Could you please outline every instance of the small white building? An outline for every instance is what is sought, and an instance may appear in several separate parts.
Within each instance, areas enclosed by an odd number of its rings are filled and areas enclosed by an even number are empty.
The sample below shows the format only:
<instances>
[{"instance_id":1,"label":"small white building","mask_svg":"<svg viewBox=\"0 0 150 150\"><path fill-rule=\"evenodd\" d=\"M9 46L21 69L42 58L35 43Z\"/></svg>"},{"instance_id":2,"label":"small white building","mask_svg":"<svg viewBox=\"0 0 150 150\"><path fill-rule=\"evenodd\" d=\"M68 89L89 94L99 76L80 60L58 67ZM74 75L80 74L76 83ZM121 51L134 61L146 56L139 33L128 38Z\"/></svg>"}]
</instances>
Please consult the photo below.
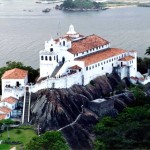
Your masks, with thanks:
<instances>
[{"instance_id":1,"label":"small white building","mask_svg":"<svg viewBox=\"0 0 150 150\"><path fill-rule=\"evenodd\" d=\"M2 81L2 99L12 96L13 97L19 99L19 97L23 96L24 92L24 88L25 86L28 82L28 71L16 68L9 70L4 73L1 79Z\"/></svg>"},{"instance_id":2,"label":"small white building","mask_svg":"<svg viewBox=\"0 0 150 150\"><path fill-rule=\"evenodd\" d=\"M41 82L32 87L32 91L36 91L41 88L68 88L75 84L85 85L98 76L108 74L106 73L111 73L115 70L120 76L122 80L125 77L136 77L137 69L137 55L136 51L129 51L118 48L111 48L110 43L106 40L94 34L93 35L85 36L81 35L75 31L73 25L70 25L69 30L65 35L57 39L53 40L52 38L48 41L45 42L45 48L39 52L40 66L40 76L39 80Z\"/></svg>"},{"instance_id":3,"label":"small white building","mask_svg":"<svg viewBox=\"0 0 150 150\"><path fill-rule=\"evenodd\" d=\"M4 107L3 106L8 108L12 110L16 108L17 106L18 99L17 99L13 97L7 97L9 98L4 98L4 99L0 101L0 107Z\"/></svg>"},{"instance_id":4,"label":"small white building","mask_svg":"<svg viewBox=\"0 0 150 150\"><path fill-rule=\"evenodd\" d=\"M10 118L12 110L7 107L3 106L4 107L0 107L0 120L5 119L6 119Z\"/></svg>"}]
</instances>

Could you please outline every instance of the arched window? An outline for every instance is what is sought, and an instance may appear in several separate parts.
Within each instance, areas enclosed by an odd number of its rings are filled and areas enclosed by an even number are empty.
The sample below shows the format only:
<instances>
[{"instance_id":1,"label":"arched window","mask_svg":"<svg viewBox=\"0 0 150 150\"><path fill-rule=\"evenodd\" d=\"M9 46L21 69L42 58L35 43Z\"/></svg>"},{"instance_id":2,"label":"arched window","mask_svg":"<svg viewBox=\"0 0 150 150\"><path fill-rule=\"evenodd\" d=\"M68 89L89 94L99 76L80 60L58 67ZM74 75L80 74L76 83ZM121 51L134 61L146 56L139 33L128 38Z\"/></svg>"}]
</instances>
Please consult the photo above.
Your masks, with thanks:
<instances>
[{"instance_id":1,"label":"arched window","mask_svg":"<svg viewBox=\"0 0 150 150\"><path fill-rule=\"evenodd\" d=\"M55 61L55 57L54 55L54 59Z\"/></svg>"},{"instance_id":2,"label":"arched window","mask_svg":"<svg viewBox=\"0 0 150 150\"><path fill-rule=\"evenodd\" d=\"M64 65L65 59L65 57L62 57L62 62Z\"/></svg>"},{"instance_id":3,"label":"arched window","mask_svg":"<svg viewBox=\"0 0 150 150\"><path fill-rule=\"evenodd\" d=\"M65 41L63 41L63 46L65 46Z\"/></svg>"},{"instance_id":4,"label":"arched window","mask_svg":"<svg viewBox=\"0 0 150 150\"><path fill-rule=\"evenodd\" d=\"M43 58L45 57L41 56L41 60L45 59Z\"/></svg>"},{"instance_id":5,"label":"arched window","mask_svg":"<svg viewBox=\"0 0 150 150\"><path fill-rule=\"evenodd\" d=\"M52 59L50 55L49 58L50 62Z\"/></svg>"},{"instance_id":6,"label":"arched window","mask_svg":"<svg viewBox=\"0 0 150 150\"><path fill-rule=\"evenodd\" d=\"M57 63L58 61L58 54L57 56Z\"/></svg>"},{"instance_id":7,"label":"arched window","mask_svg":"<svg viewBox=\"0 0 150 150\"><path fill-rule=\"evenodd\" d=\"M50 48L50 52L53 52L53 48Z\"/></svg>"},{"instance_id":8,"label":"arched window","mask_svg":"<svg viewBox=\"0 0 150 150\"><path fill-rule=\"evenodd\" d=\"M45 60L47 60L47 56L45 56Z\"/></svg>"}]
</instances>

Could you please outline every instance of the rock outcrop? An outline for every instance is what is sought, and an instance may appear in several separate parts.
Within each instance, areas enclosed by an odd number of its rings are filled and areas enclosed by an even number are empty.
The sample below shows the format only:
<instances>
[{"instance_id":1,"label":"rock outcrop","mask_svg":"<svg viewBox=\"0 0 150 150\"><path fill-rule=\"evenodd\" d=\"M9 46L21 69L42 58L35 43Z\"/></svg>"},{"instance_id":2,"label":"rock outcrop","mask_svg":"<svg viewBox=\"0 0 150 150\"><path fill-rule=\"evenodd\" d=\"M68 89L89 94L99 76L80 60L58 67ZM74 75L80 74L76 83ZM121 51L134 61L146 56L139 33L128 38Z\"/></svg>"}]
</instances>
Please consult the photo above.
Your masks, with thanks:
<instances>
[{"instance_id":1,"label":"rock outcrop","mask_svg":"<svg viewBox=\"0 0 150 150\"><path fill-rule=\"evenodd\" d=\"M90 109L89 104L93 99L103 98L107 101L114 101L114 105L111 110L107 109L103 111L110 115L116 115L117 112L120 111L134 100L132 93L127 91L124 93L110 97L113 93L116 86L122 83L119 77L115 74L105 76L101 76L93 80L89 84L85 86L75 85L68 89L48 89L42 90L32 94L31 103L31 124L40 126L42 132L49 130L60 130L63 134L71 148L74 149L93 149L92 144L94 137L92 130L93 125L97 123L101 116L99 110Z\"/></svg>"}]
</instances>

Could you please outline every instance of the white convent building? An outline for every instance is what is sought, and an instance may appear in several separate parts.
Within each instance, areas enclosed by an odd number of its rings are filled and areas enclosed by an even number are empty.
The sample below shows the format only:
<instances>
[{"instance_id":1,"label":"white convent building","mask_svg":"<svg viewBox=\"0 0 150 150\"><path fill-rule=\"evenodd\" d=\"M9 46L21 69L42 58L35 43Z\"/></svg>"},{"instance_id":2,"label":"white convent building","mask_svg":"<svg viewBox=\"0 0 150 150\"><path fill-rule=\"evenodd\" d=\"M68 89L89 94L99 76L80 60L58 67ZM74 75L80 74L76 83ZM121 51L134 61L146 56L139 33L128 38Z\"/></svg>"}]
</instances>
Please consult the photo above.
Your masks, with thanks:
<instances>
[{"instance_id":1,"label":"white convent building","mask_svg":"<svg viewBox=\"0 0 150 150\"><path fill-rule=\"evenodd\" d=\"M74 30L74 26L70 24L69 31L65 35L57 39L53 40L52 38L48 41L45 42L45 48L39 52L40 64L40 73L39 84L42 83L46 86L50 88L68 88L74 84L85 85L89 83L90 81L98 76L108 74L106 73L111 73L115 70L120 76L122 80L125 77L136 77L137 71L137 55L136 51L129 51L117 48L111 48L110 43L106 40L94 34L93 35L85 36L81 35Z\"/></svg>"},{"instance_id":2,"label":"white convent building","mask_svg":"<svg viewBox=\"0 0 150 150\"><path fill-rule=\"evenodd\" d=\"M39 52L40 66L40 76L35 84L28 84L28 71L16 68L6 71L1 78L2 82L2 95L0 103L0 119L6 119L12 116L18 115L22 114L20 112L16 112L15 108L17 107L19 98L24 96L23 114L24 114L26 97L26 92L30 93L30 97L32 92L37 92L38 90L50 88L68 88L75 84L81 85L85 85L95 78L99 76L109 74L115 71L122 79L126 77L130 79L132 83L140 83L145 84L150 82L150 70L148 74L142 75L137 71L137 51L129 51L118 48L111 48L110 43L106 40L94 34L93 35L85 36L81 35L74 30L74 26L70 24L69 31L65 35L55 40L51 38L50 40L45 42L45 48Z\"/></svg>"}]
</instances>

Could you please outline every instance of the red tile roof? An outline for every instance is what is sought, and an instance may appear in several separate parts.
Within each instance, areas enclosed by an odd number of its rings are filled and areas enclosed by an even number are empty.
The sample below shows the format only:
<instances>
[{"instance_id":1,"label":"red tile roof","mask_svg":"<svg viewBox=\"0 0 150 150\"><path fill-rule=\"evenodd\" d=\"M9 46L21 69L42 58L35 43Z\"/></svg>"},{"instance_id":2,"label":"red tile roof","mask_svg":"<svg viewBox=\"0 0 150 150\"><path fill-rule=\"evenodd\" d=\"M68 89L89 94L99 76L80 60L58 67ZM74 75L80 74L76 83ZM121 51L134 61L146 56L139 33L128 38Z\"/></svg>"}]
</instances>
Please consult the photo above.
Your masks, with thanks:
<instances>
[{"instance_id":1,"label":"red tile roof","mask_svg":"<svg viewBox=\"0 0 150 150\"><path fill-rule=\"evenodd\" d=\"M138 78L136 77L131 76L130 78L134 80L138 80Z\"/></svg>"},{"instance_id":2,"label":"red tile roof","mask_svg":"<svg viewBox=\"0 0 150 150\"><path fill-rule=\"evenodd\" d=\"M2 107L0 107L0 111L6 114L10 113L12 110L4 106Z\"/></svg>"},{"instance_id":3,"label":"red tile roof","mask_svg":"<svg viewBox=\"0 0 150 150\"><path fill-rule=\"evenodd\" d=\"M17 101L17 99L13 97L9 97L4 99L0 102L6 102L12 104L16 103Z\"/></svg>"},{"instance_id":4,"label":"red tile roof","mask_svg":"<svg viewBox=\"0 0 150 150\"><path fill-rule=\"evenodd\" d=\"M120 59L119 61L129 61L134 59L135 58L131 56L127 56L125 57Z\"/></svg>"},{"instance_id":5,"label":"red tile roof","mask_svg":"<svg viewBox=\"0 0 150 150\"><path fill-rule=\"evenodd\" d=\"M7 114L0 114L0 120L2 120L6 118Z\"/></svg>"},{"instance_id":6,"label":"red tile roof","mask_svg":"<svg viewBox=\"0 0 150 150\"><path fill-rule=\"evenodd\" d=\"M136 52L137 54L137 51L135 50L131 50L128 52Z\"/></svg>"},{"instance_id":7,"label":"red tile roof","mask_svg":"<svg viewBox=\"0 0 150 150\"><path fill-rule=\"evenodd\" d=\"M66 41L72 41L72 38L68 36L64 36L66 37L60 37L66 39L68 40ZM60 42L60 38L58 38L54 40L56 43Z\"/></svg>"},{"instance_id":8,"label":"red tile roof","mask_svg":"<svg viewBox=\"0 0 150 150\"><path fill-rule=\"evenodd\" d=\"M109 48L109 49L102 51L100 51L96 53L91 54L81 58L77 58L76 60L83 61L85 62L85 66L87 66L98 62L112 57L116 56L120 54L122 54L128 51L125 50L116 48Z\"/></svg>"},{"instance_id":9,"label":"red tile roof","mask_svg":"<svg viewBox=\"0 0 150 150\"><path fill-rule=\"evenodd\" d=\"M144 81L146 79L142 78L139 78L140 81Z\"/></svg>"},{"instance_id":10,"label":"red tile roof","mask_svg":"<svg viewBox=\"0 0 150 150\"><path fill-rule=\"evenodd\" d=\"M108 44L109 42L102 38L98 36L93 34L93 35L88 36L82 39L75 41L72 42L72 46L71 49L67 50L71 53L74 54L81 53L94 48Z\"/></svg>"},{"instance_id":11,"label":"red tile roof","mask_svg":"<svg viewBox=\"0 0 150 150\"><path fill-rule=\"evenodd\" d=\"M73 66L68 69L75 70L83 69L77 65Z\"/></svg>"},{"instance_id":12,"label":"red tile roof","mask_svg":"<svg viewBox=\"0 0 150 150\"><path fill-rule=\"evenodd\" d=\"M2 77L2 79L23 79L27 76L28 72L28 71L16 68L6 71L5 72Z\"/></svg>"}]
</instances>

